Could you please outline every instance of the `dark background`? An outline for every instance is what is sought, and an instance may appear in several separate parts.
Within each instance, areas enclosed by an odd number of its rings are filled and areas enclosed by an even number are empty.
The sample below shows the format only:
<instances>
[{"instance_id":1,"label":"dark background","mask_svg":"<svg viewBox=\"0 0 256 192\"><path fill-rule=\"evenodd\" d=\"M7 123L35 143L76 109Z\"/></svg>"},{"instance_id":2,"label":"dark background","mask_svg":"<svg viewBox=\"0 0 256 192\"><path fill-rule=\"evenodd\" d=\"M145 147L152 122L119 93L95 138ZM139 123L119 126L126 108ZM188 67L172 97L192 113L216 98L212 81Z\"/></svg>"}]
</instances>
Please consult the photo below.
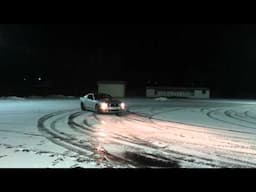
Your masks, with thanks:
<instances>
[{"instance_id":1,"label":"dark background","mask_svg":"<svg viewBox=\"0 0 256 192\"><path fill-rule=\"evenodd\" d=\"M212 97L247 98L256 98L255 76L256 50L256 25L252 24L55 24L0 24L0 95L27 95L36 94L40 95L53 94L80 95L78 94L94 89L98 80L113 80L126 81L128 93L135 92L142 96L146 85L164 85L182 87L210 87ZM41 81L37 80L41 76Z\"/></svg>"}]
</instances>

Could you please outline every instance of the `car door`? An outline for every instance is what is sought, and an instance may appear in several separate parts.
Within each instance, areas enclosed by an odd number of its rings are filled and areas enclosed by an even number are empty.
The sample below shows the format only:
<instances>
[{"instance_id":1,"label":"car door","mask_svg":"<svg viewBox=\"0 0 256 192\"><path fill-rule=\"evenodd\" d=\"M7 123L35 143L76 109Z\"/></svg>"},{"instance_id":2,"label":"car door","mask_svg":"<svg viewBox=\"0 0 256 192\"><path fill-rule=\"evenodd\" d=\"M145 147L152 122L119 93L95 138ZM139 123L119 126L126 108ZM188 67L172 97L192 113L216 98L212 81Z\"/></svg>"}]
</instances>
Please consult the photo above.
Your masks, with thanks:
<instances>
[{"instance_id":1,"label":"car door","mask_svg":"<svg viewBox=\"0 0 256 192\"><path fill-rule=\"evenodd\" d=\"M90 100L89 98L88 100L88 96L90 95L86 95L81 99L82 101L84 106L87 110L91 109L89 108L90 104L89 106Z\"/></svg>"},{"instance_id":2,"label":"car door","mask_svg":"<svg viewBox=\"0 0 256 192\"><path fill-rule=\"evenodd\" d=\"M90 103L91 104L91 108L94 112L95 111L95 107L98 102L95 97L93 93L92 96L93 98Z\"/></svg>"},{"instance_id":3,"label":"car door","mask_svg":"<svg viewBox=\"0 0 256 192\"><path fill-rule=\"evenodd\" d=\"M94 102L94 98L93 94L88 94L86 104L87 102L87 108L91 110L94 110L94 104L93 100Z\"/></svg>"}]
</instances>

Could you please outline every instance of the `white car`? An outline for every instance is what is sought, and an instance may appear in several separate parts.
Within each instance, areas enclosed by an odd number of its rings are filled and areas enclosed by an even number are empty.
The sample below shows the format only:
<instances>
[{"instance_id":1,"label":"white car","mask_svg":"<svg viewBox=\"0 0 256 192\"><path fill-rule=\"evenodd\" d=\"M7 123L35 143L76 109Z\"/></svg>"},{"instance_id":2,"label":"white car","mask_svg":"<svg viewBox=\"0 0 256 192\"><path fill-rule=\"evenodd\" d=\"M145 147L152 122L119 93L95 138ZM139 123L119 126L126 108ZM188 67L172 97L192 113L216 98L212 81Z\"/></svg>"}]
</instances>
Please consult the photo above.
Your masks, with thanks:
<instances>
[{"instance_id":1,"label":"white car","mask_svg":"<svg viewBox=\"0 0 256 192\"><path fill-rule=\"evenodd\" d=\"M126 107L124 102L121 101L113 98L113 97L107 94L101 93L97 94L91 93L89 93L84 96L85 97L80 97L80 100L81 110L87 110L94 111L98 113L120 113L124 112Z\"/></svg>"}]
</instances>

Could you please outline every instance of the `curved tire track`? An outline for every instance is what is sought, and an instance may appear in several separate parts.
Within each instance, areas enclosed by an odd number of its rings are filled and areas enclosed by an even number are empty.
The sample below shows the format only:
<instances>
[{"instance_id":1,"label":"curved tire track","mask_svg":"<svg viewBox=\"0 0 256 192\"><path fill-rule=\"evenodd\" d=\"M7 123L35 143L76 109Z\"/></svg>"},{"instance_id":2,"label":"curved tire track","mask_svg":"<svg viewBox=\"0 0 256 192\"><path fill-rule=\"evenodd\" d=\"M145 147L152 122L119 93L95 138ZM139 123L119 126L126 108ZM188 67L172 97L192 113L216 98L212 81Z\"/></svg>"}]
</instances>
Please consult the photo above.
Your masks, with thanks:
<instances>
[{"instance_id":1,"label":"curved tire track","mask_svg":"<svg viewBox=\"0 0 256 192\"><path fill-rule=\"evenodd\" d=\"M88 157L106 167L114 167L118 166L125 167L180 167L180 163L191 163L191 165L200 165L204 167L256 167L256 163L248 161L233 158L230 154L223 151L215 154L222 159L214 160L214 161L210 158L194 154L192 155L187 152L184 152L161 147L139 137L132 135L123 135L116 132L110 132L108 140L112 145L118 146L122 145L129 149L120 153L112 152L104 148L104 144L99 140L104 137L95 132L100 124L100 127L104 126L101 122L104 116L96 115L93 113L74 110L66 110L64 111L58 111L41 117L38 121L38 127L40 132L47 138L54 143L79 154ZM123 127L129 130L129 126L149 126L158 131L165 130L167 127L156 123L152 114L147 117L144 113L143 115L136 113L129 113L121 117L117 116L113 116L111 120L114 124L118 123ZM220 120L211 114L217 111L209 109L211 110L206 113L206 116ZM193 145L185 146L184 144L183 149L193 150ZM103 145L103 147L99 151L98 147ZM174 128L172 124L168 129L169 129ZM202 153L207 153L204 151L199 151ZM201 131L193 130L195 132L199 132ZM242 134L246 132L238 132ZM149 153L145 151L152 151ZM180 127L174 127L177 129ZM228 129L222 129L226 131Z\"/></svg>"}]
</instances>

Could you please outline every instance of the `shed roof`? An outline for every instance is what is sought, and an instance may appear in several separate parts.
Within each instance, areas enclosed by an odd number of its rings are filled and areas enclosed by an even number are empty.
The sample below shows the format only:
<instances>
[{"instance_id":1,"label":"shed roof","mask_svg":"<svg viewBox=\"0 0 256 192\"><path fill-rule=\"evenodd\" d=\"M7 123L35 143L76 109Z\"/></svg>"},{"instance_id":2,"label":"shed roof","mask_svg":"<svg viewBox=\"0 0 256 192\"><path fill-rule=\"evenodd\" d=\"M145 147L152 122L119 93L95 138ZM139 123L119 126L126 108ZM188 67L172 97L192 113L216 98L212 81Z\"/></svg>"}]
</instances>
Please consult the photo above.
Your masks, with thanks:
<instances>
[{"instance_id":1,"label":"shed roof","mask_svg":"<svg viewBox=\"0 0 256 192\"><path fill-rule=\"evenodd\" d=\"M160 86L147 86L146 89L150 89L163 90L178 91L185 91L200 90L209 90L209 88L204 88L200 87L202 88L195 87L197 88L185 87L176 87Z\"/></svg>"}]
</instances>

